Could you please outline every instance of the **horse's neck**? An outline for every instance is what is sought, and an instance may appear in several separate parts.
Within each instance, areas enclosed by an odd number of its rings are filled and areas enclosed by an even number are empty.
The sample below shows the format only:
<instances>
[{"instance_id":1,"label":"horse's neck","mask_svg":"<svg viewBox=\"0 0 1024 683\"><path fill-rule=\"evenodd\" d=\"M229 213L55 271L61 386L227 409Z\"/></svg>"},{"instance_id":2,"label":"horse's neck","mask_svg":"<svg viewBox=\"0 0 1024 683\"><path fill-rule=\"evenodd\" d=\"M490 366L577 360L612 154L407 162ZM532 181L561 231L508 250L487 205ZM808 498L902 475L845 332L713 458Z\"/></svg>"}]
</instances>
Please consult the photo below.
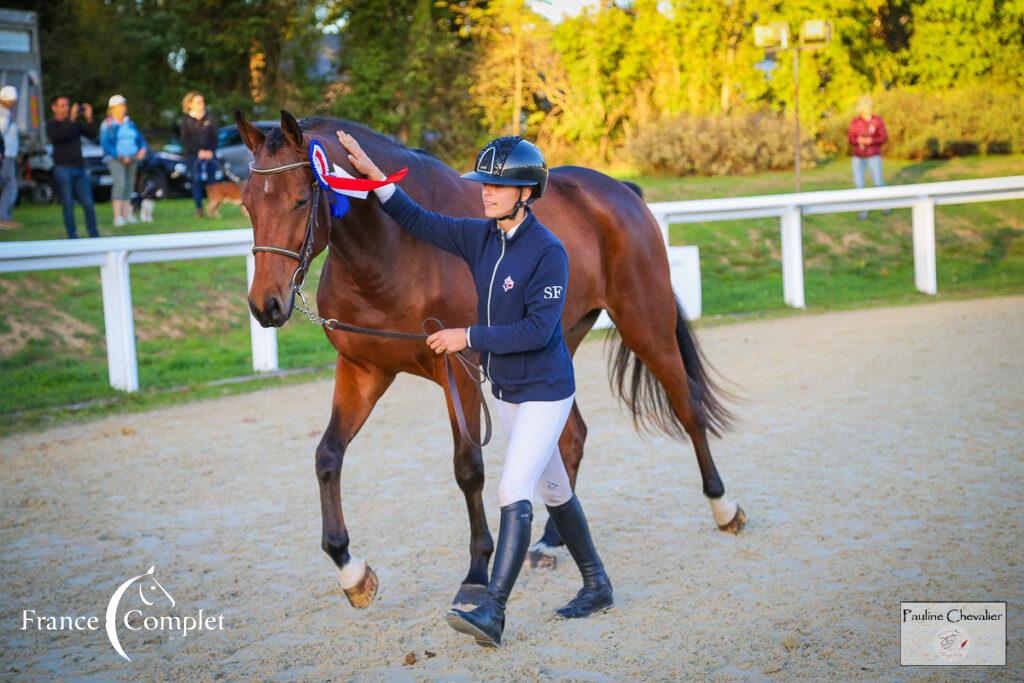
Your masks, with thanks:
<instances>
[{"instance_id":1,"label":"horse's neck","mask_svg":"<svg viewBox=\"0 0 1024 683\"><path fill-rule=\"evenodd\" d=\"M366 200L352 199L350 211L343 220L332 220L329 258L333 260L340 272L345 272L362 289L373 290L386 285L399 257L399 231L384 221L384 214L370 203L374 201L368 196Z\"/></svg>"}]
</instances>

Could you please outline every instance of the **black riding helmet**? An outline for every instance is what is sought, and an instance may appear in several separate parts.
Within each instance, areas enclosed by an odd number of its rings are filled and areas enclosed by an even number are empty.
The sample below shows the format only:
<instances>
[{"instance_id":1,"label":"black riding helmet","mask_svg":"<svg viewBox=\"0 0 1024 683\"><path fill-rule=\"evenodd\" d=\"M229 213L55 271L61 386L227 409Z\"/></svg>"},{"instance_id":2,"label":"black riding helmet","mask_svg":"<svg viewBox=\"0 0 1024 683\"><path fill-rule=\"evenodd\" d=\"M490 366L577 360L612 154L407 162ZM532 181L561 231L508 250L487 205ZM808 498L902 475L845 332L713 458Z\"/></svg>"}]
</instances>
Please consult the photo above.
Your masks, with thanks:
<instances>
[{"instance_id":1,"label":"black riding helmet","mask_svg":"<svg viewBox=\"0 0 1024 683\"><path fill-rule=\"evenodd\" d=\"M481 149L476 158L475 170L461 175L465 179L483 183L524 187L533 186L531 196L524 202L520 196L509 215L501 217L502 220L514 217L522 206L531 204L542 196L547 183L548 171L542 152L538 147L519 136L502 136L491 141Z\"/></svg>"}]
</instances>

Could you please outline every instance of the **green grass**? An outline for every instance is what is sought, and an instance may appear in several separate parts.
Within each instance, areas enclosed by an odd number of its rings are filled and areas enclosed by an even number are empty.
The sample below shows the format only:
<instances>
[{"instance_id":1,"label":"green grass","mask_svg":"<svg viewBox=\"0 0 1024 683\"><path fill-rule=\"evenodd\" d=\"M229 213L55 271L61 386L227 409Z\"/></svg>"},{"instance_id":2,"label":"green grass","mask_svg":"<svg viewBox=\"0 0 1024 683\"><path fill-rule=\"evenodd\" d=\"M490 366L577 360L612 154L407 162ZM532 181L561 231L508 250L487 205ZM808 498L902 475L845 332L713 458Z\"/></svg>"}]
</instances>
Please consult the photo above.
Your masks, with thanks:
<instances>
[{"instance_id":1,"label":"green grass","mask_svg":"<svg viewBox=\"0 0 1024 683\"><path fill-rule=\"evenodd\" d=\"M222 379L251 375L244 259L236 257L135 265L131 269L141 391L131 397L108 387L98 268L0 275L0 434L70 419L83 419L112 412L142 410L171 403L329 375L335 355L320 330L299 316L278 333L281 368L312 368L308 372L241 383L219 384ZM806 216L803 223L806 297L809 311L1024 292L1024 200L937 207L936 224L939 297L929 297L914 290L909 210L874 212L863 222L854 213ZM799 314L782 305L778 220L751 220L671 226L671 243L700 246L705 325L743 317ZM792 173L770 173L744 177L680 178L634 177L651 201L791 192ZM887 161L885 170L889 184L1024 174L1024 155L921 162ZM248 227L248 222L236 207L222 208L223 220L195 219L190 200L166 200L157 205L157 223L112 229L109 203L97 206L103 236ZM0 233L0 241L64 238L59 207L18 206L14 216L25 225L20 230ZM849 162L844 159L809 170L803 177L805 191L849 187ZM315 292L322 255L311 269L306 291Z\"/></svg>"},{"instance_id":2,"label":"green grass","mask_svg":"<svg viewBox=\"0 0 1024 683\"><path fill-rule=\"evenodd\" d=\"M807 215L803 220L805 293L808 310L936 300L914 290L910 209L900 209L888 214L875 210L862 222L855 213ZM692 224L676 224L670 227L670 243L698 245L700 252L704 316L748 315L782 309L779 220L767 218ZM1020 292L1024 290L1024 200L936 207L937 274L939 298ZM748 177L676 178L631 177L644 187L647 201L793 192L793 173L771 173ZM1023 174L1024 155L915 162L887 161L885 169L889 185ZM804 191L844 188L851 185L849 160L844 159L814 168L803 176Z\"/></svg>"}]
</instances>

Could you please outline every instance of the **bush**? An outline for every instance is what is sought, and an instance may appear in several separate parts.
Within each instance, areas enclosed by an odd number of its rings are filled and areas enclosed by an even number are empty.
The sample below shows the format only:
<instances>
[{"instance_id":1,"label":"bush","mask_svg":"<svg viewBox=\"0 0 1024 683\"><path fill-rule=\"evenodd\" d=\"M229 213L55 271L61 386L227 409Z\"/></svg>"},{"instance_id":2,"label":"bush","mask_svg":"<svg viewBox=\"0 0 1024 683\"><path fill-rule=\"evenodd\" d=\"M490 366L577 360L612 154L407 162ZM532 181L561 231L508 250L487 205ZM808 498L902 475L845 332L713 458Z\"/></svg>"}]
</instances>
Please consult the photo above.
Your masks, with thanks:
<instances>
[{"instance_id":1,"label":"bush","mask_svg":"<svg viewBox=\"0 0 1024 683\"><path fill-rule=\"evenodd\" d=\"M909 159L944 158L977 154L1004 154L1024 152L1024 100L1019 92L969 87L942 92L929 92L908 88L882 92L875 96L875 111L884 120L890 141L882 148L886 156ZM838 153L845 154L850 150L845 134L849 123L856 114L852 110L826 123L818 148L826 154Z\"/></svg>"},{"instance_id":2,"label":"bush","mask_svg":"<svg viewBox=\"0 0 1024 683\"><path fill-rule=\"evenodd\" d=\"M680 176L693 175L721 175L744 174L793 168L793 121L777 114L757 113L719 117L703 117L680 116L664 120L641 130L626 142L626 153L642 172ZM813 144L806 142L802 146L802 162L814 165Z\"/></svg>"}]
</instances>

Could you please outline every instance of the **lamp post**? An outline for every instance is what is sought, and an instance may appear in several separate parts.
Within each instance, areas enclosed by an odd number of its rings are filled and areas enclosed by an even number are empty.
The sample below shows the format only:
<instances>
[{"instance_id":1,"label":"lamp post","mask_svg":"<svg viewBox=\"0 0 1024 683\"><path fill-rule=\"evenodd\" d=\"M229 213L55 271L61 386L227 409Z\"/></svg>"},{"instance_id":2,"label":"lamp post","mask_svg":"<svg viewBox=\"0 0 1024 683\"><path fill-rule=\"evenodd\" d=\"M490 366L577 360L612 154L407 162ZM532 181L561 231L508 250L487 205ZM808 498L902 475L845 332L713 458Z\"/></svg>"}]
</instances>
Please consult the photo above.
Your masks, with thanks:
<instances>
[{"instance_id":1,"label":"lamp post","mask_svg":"<svg viewBox=\"0 0 1024 683\"><path fill-rule=\"evenodd\" d=\"M814 50L827 46L831 39L831 23L823 20L807 20L801 24L799 42L792 43L792 56L794 88L794 160L796 193L801 191L801 138L799 112L799 54L801 49ZM765 48L765 62L759 63L758 67L763 69L769 80L774 66L773 56L776 50L790 48L790 31L788 22L773 22L766 24L759 24L754 27L755 46Z\"/></svg>"}]
</instances>

